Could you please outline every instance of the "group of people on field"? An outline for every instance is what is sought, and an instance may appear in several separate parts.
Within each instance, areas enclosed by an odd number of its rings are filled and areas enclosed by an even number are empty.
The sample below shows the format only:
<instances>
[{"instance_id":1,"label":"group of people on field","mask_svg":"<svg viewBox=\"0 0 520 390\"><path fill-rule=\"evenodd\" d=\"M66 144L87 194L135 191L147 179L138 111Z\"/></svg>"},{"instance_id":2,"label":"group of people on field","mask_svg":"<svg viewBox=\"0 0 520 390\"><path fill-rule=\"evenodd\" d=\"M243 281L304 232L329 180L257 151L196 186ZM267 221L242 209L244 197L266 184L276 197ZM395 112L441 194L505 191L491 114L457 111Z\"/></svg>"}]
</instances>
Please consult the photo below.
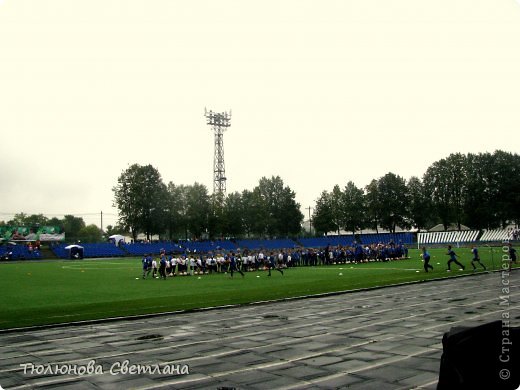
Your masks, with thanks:
<instances>
[{"instance_id":1,"label":"group of people on field","mask_svg":"<svg viewBox=\"0 0 520 390\"><path fill-rule=\"evenodd\" d=\"M161 249L158 260L151 254L145 254L142 259L143 271L143 279L151 274L153 278L161 278L165 279L169 276L194 275L216 273L229 273L232 278L235 272L244 276L244 272L267 270L271 276L271 270L275 270L283 274L283 270L291 267L354 263L374 261L387 261L408 258L408 248L401 243L397 244L390 242L386 244L381 243L366 245L354 242L351 246L328 246L318 249L312 248L284 249L276 251L253 251L247 250L234 252L198 254L194 253L182 254L167 253Z\"/></svg>"},{"instance_id":2,"label":"group of people on field","mask_svg":"<svg viewBox=\"0 0 520 390\"><path fill-rule=\"evenodd\" d=\"M287 263L284 263L284 256L275 256L273 251L267 257L260 253L256 256L248 255L243 256L237 255L233 252L222 254L202 256L192 256L188 255L176 256L172 253L168 255L162 249L158 261L150 254L145 254L142 259L143 269L143 280L151 274L153 278L163 278L186 275L199 275L215 273L229 273L232 278L236 272L245 277L244 271L254 271L262 269L268 271L268 276L271 276L271 270L275 270L279 272L283 275L283 268L287 268ZM290 263L290 254L287 259Z\"/></svg>"},{"instance_id":3,"label":"group of people on field","mask_svg":"<svg viewBox=\"0 0 520 390\"><path fill-rule=\"evenodd\" d=\"M363 245L355 242L351 245L347 246L338 245L333 247L329 246L319 249L310 248L297 251L292 255L292 266L309 266L366 262L373 261L387 261L408 258L408 248L401 242L397 244L390 242L385 244L381 243L375 243Z\"/></svg>"},{"instance_id":4,"label":"group of people on field","mask_svg":"<svg viewBox=\"0 0 520 390\"><path fill-rule=\"evenodd\" d=\"M447 263L447 272L451 272L451 268L452 262L459 266L461 270L465 270L465 266L457 260L458 256L453 249L451 245L448 245L446 255L450 257ZM487 270L486 266L482 263L480 258L478 249L475 244L471 249L472 258L471 263L474 272L477 270L476 263L482 267L485 272ZM423 264L425 272L429 272L430 269L433 270L433 266L429 263L431 259L431 256L427 250L426 247L422 247L422 257L424 264ZM510 242L508 245L509 265L509 271L511 271L513 263L517 262L516 250Z\"/></svg>"},{"instance_id":5,"label":"group of people on field","mask_svg":"<svg viewBox=\"0 0 520 390\"><path fill-rule=\"evenodd\" d=\"M271 270L275 270L283 274L283 269L302 266L312 266L379 261L388 261L408 258L408 248L401 243L397 244L392 242L364 245L355 242L349 246L328 246L318 249L313 248L285 249L277 251L257 251L241 250L226 252L201 254L193 253L181 254L167 253L162 249L157 259L151 254L145 254L142 259L143 271L143 280L150 275L154 278L163 278L187 275L199 275L217 273L229 273L232 278L236 272L244 278L246 272L265 270L271 277ZM459 257L449 244L446 254L449 258L447 264L447 271L450 272L453 263L463 271L466 267L459 261ZM486 266L482 263L477 246L475 244L471 249L472 258L471 264L475 272L479 265L486 272ZM431 256L424 246L422 252L423 266L426 273L434 268L430 263ZM508 249L510 261L509 270L516 261L516 251L510 243Z\"/></svg>"}]
</instances>

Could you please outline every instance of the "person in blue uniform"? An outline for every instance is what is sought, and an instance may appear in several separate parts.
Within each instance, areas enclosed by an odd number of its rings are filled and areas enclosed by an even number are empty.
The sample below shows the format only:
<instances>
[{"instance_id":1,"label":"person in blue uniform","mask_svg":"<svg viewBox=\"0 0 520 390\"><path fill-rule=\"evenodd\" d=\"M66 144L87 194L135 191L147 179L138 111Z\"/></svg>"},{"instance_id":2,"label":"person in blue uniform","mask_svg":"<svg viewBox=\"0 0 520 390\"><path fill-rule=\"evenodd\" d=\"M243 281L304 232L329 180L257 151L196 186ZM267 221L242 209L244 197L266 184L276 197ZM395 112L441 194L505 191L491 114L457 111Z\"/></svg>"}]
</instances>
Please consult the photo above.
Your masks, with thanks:
<instances>
[{"instance_id":1,"label":"person in blue uniform","mask_svg":"<svg viewBox=\"0 0 520 390\"><path fill-rule=\"evenodd\" d=\"M508 244L509 248L509 272L511 272L512 268L512 264L515 263L515 264L517 263L517 259L516 250L512 245L512 243L510 243Z\"/></svg>"},{"instance_id":2,"label":"person in blue uniform","mask_svg":"<svg viewBox=\"0 0 520 390\"><path fill-rule=\"evenodd\" d=\"M474 245L471 250L473 257L471 263L472 266L474 271L476 271L476 269L475 262L479 263L485 271L486 269L485 265L481 262L477 246Z\"/></svg>"},{"instance_id":3,"label":"person in blue uniform","mask_svg":"<svg viewBox=\"0 0 520 390\"><path fill-rule=\"evenodd\" d=\"M276 256L271 252L267 259L268 275L269 276L271 276L271 269L274 269L278 271L283 275L283 271L278 267L276 265Z\"/></svg>"},{"instance_id":4,"label":"person in blue uniform","mask_svg":"<svg viewBox=\"0 0 520 390\"><path fill-rule=\"evenodd\" d=\"M164 252L161 252L160 256L159 273L159 278L163 278L165 281L166 277L166 264L167 260L166 255Z\"/></svg>"},{"instance_id":5,"label":"person in blue uniform","mask_svg":"<svg viewBox=\"0 0 520 390\"><path fill-rule=\"evenodd\" d=\"M448 272L451 271L451 263L453 263L453 262L459 266L463 271L465 268L465 266L458 261L457 258L458 257L454 251L453 250L451 245L448 246L448 251L446 254L450 257L447 264L448 269L447 270Z\"/></svg>"},{"instance_id":6,"label":"person in blue uniform","mask_svg":"<svg viewBox=\"0 0 520 390\"><path fill-rule=\"evenodd\" d=\"M150 254L145 254L142 260L143 274L142 278L144 279L149 275L152 270L152 258Z\"/></svg>"},{"instance_id":7,"label":"person in blue uniform","mask_svg":"<svg viewBox=\"0 0 520 390\"><path fill-rule=\"evenodd\" d=\"M232 254L228 257L229 261L229 269L231 277L232 279L234 271L239 272L242 276L243 277L245 276L243 272L237 267L237 260L234 253L230 253Z\"/></svg>"},{"instance_id":8,"label":"person in blue uniform","mask_svg":"<svg viewBox=\"0 0 520 390\"><path fill-rule=\"evenodd\" d=\"M355 252L354 250L355 257L355 261L358 263L363 261L363 249L360 243L357 243L355 246Z\"/></svg>"},{"instance_id":9,"label":"person in blue uniform","mask_svg":"<svg viewBox=\"0 0 520 390\"><path fill-rule=\"evenodd\" d=\"M431 258L430 254L427 252L426 247L423 247L422 250L422 257L424 262L424 266L425 272L430 272L428 271L429 269L433 270L433 266L430 265L429 262Z\"/></svg>"}]
</instances>

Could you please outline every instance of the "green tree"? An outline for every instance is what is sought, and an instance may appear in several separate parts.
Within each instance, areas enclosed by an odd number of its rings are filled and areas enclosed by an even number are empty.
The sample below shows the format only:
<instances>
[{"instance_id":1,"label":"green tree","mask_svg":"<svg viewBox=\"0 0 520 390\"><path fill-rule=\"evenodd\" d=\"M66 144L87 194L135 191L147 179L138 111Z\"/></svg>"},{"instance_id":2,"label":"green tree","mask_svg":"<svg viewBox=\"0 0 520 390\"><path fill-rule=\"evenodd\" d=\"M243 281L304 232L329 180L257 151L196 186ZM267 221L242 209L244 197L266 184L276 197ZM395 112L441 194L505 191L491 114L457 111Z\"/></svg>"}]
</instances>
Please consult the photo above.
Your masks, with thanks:
<instances>
[{"instance_id":1,"label":"green tree","mask_svg":"<svg viewBox=\"0 0 520 390\"><path fill-rule=\"evenodd\" d=\"M362 189L360 189L351 181L349 181L346 186L343 192L343 225L346 231L352 231L354 235L357 230L364 228L364 223L366 212L364 193Z\"/></svg>"},{"instance_id":2,"label":"green tree","mask_svg":"<svg viewBox=\"0 0 520 390\"><path fill-rule=\"evenodd\" d=\"M302 224L304 217L300 209L300 204L295 201L295 193L288 187L284 187L284 188L280 204L278 205L277 224L277 234L284 237L298 235L302 229Z\"/></svg>"},{"instance_id":3,"label":"green tree","mask_svg":"<svg viewBox=\"0 0 520 390\"><path fill-rule=\"evenodd\" d=\"M387 229L394 234L397 226L404 228L409 227L409 221L407 217L408 203L408 199L409 199L405 180L399 176L392 173L388 173L378 180L378 192L380 208L380 222L382 227Z\"/></svg>"},{"instance_id":4,"label":"green tree","mask_svg":"<svg viewBox=\"0 0 520 390\"><path fill-rule=\"evenodd\" d=\"M49 219L42 214L36 214L28 215L22 212L14 215L13 220L9 222L13 225L22 226L30 226L28 227L40 225L44 226L48 224Z\"/></svg>"},{"instance_id":5,"label":"green tree","mask_svg":"<svg viewBox=\"0 0 520 390\"><path fill-rule=\"evenodd\" d=\"M332 205L330 200L331 196L327 191L323 191L320 196L317 200L314 209L312 219L312 223L316 233L321 234L325 234L328 232L336 230L336 225L334 224L333 217Z\"/></svg>"},{"instance_id":6,"label":"green tree","mask_svg":"<svg viewBox=\"0 0 520 390\"><path fill-rule=\"evenodd\" d=\"M456 223L458 227L458 230L461 230L461 226L464 221L464 205L466 201L467 188L466 187L468 179L467 176L467 171L466 156L459 153L451 154L447 159L449 179L451 183L450 188L452 207Z\"/></svg>"},{"instance_id":7,"label":"green tree","mask_svg":"<svg viewBox=\"0 0 520 390\"><path fill-rule=\"evenodd\" d=\"M244 223L244 205L243 201L242 196L239 192L235 192L227 195L224 203L223 212L224 230L227 235L234 237L239 237L243 236L245 232Z\"/></svg>"},{"instance_id":8,"label":"green tree","mask_svg":"<svg viewBox=\"0 0 520 390\"><path fill-rule=\"evenodd\" d=\"M272 237L276 236L276 223L275 219L276 207L276 200L274 194L274 183L264 177L260 181L258 186L253 189L253 195L252 199L254 202L253 206L256 210L255 233L259 236L265 236Z\"/></svg>"},{"instance_id":9,"label":"green tree","mask_svg":"<svg viewBox=\"0 0 520 390\"><path fill-rule=\"evenodd\" d=\"M374 178L365 188L365 202L367 215L367 219L368 226L374 229L378 232L382 212L382 206L380 200L379 190L378 185L378 181Z\"/></svg>"},{"instance_id":10,"label":"green tree","mask_svg":"<svg viewBox=\"0 0 520 390\"><path fill-rule=\"evenodd\" d=\"M32 214L26 219L25 224L28 226L46 226L48 223L49 219L42 214Z\"/></svg>"},{"instance_id":11,"label":"green tree","mask_svg":"<svg viewBox=\"0 0 520 390\"><path fill-rule=\"evenodd\" d=\"M447 230L454 218L455 213L453 209L453 204L451 198L449 171L446 159L441 159L441 160L434 162L427 170L423 177L423 181L426 193L430 194L432 201L432 208L434 215L438 217L443 225L445 230Z\"/></svg>"},{"instance_id":12,"label":"green tree","mask_svg":"<svg viewBox=\"0 0 520 390\"><path fill-rule=\"evenodd\" d=\"M78 233L78 239L84 242L90 243L94 243L102 241L102 232L96 225L92 224L81 228Z\"/></svg>"},{"instance_id":13,"label":"green tree","mask_svg":"<svg viewBox=\"0 0 520 390\"><path fill-rule=\"evenodd\" d=\"M254 188L253 192L260 201L260 205L263 210L259 216L265 227L265 232L269 237L295 235L299 233L301 229L301 223L303 220L303 215L300 210L300 206L295 200L295 193L288 186L284 186L283 180L278 176L273 176L269 179L263 176L260 180L258 186Z\"/></svg>"},{"instance_id":14,"label":"green tree","mask_svg":"<svg viewBox=\"0 0 520 390\"><path fill-rule=\"evenodd\" d=\"M434 162L427 170L423 178L423 182L427 193L431 194L433 209L441 221L446 230L452 222L456 222L460 231L464 215L465 196L467 193L466 182L467 184L467 174L465 156L458 154L452 154L447 158Z\"/></svg>"},{"instance_id":15,"label":"green tree","mask_svg":"<svg viewBox=\"0 0 520 390\"><path fill-rule=\"evenodd\" d=\"M54 218L49 219L46 224L48 226L58 226L62 227L62 220L61 220L56 217L52 217Z\"/></svg>"},{"instance_id":16,"label":"green tree","mask_svg":"<svg viewBox=\"0 0 520 390\"><path fill-rule=\"evenodd\" d=\"M71 241L76 241L81 238L79 238L79 234L82 228L86 227L84 220L80 217L76 217L72 215L65 215L61 222L61 226L62 226L65 233L66 238Z\"/></svg>"},{"instance_id":17,"label":"green tree","mask_svg":"<svg viewBox=\"0 0 520 390\"><path fill-rule=\"evenodd\" d=\"M134 240L136 240L138 232L144 232L150 239L150 235L162 232L165 226L165 211L167 208L167 189L162 180L160 173L151 165L142 166L138 164L134 164L119 175L117 186L113 187L114 197L114 204L119 210L119 223L132 233Z\"/></svg>"},{"instance_id":18,"label":"green tree","mask_svg":"<svg viewBox=\"0 0 520 390\"><path fill-rule=\"evenodd\" d=\"M124 227L118 224L117 224L113 226L112 225L108 225L106 228L105 234L109 237L113 235L125 235L129 233Z\"/></svg>"},{"instance_id":19,"label":"green tree","mask_svg":"<svg viewBox=\"0 0 520 390\"><path fill-rule=\"evenodd\" d=\"M207 188L203 185L195 182L194 184L186 187L186 207L187 227L193 238L200 238L207 232L208 226L208 220L210 212L210 199Z\"/></svg>"},{"instance_id":20,"label":"green tree","mask_svg":"<svg viewBox=\"0 0 520 390\"><path fill-rule=\"evenodd\" d=\"M498 218L503 228L510 222L515 221L519 224L520 218L520 155L498 150L493 153L494 164L492 173L495 181L492 185L496 190L496 198L494 201L495 208L494 213Z\"/></svg>"},{"instance_id":21,"label":"green tree","mask_svg":"<svg viewBox=\"0 0 520 390\"><path fill-rule=\"evenodd\" d=\"M500 217L497 212L496 203L499 197L499 180L497 180L495 168L495 158L489 153L483 154L468 154L465 167L467 179L464 207L465 224L473 228L479 229L490 228L497 228L500 224Z\"/></svg>"},{"instance_id":22,"label":"green tree","mask_svg":"<svg viewBox=\"0 0 520 390\"><path fill-rule=\"evenodd\" d=\"M410 178L407 184L407 191L409 195L409 211L410 221L420 232L422 228L426 228L431 219L431 202L430 198L426 192L422 182L419 178L414 176Z\"/></svg>"},{"instance_id":23,"label":"green tree","mask_svg":"<svg viewBox=\"0 0 520 390\"><path fill-rule=\"evenodd\" d=\"M241 195L242 199L243 225L245 234L249 237L253 235L261 236L265 235L266 229L264 222L268 217L268 211L264 204L260 191L258 189L252 191L248 190L244 190Z\"/></svg>"},{"instance_id":24,"label":"green tree","mask_svg":"<svg viewBox=\"0 0 520 390\"><path fill-rule=\"evenodd\" d=\"M23 226L25 225L25 221L28 216L24 213L22 212L14 215L12 219L8 221L8 225L15 226Z\"/></svg>"},{"instance_id":25,"label":"green tree","mask_svg":"<svg viewBox=\"0 0 520 390\"><path fill-rule=\"evenodd\" d=\"M213 239L223 237L225 234L226 226L224 218L225 218L224 211L224 205L225 201L221 193L214 193L209 196L208 226L209 238Z\"/></svg>"},{"instance_id":26,"label":"green tree","mask_svg":"<svg viewBox=\"0 0 520 390\"><path fill-rule=\"evenodd\" d=\"M169 182L167 188L168 194L166 208L166 226L169 239L173 240L174 237L183 238L187 238L188 231L187 218L186 214L187 210L187 187L183 185L176 185L172 182Z\"/></svg>"},{"instance_id":27,"label":"green tree","mask_svg":"<svg viewBox=\"0 0 520 390\"><path fill-rule=\"evenodd\" d=\"M329 196L330 207L332 218L333 230L339 234L341 229L345 224L345 203L344 194L340 189L339 185L335 185L332 191Z\"/></svg>"}]
</instances>

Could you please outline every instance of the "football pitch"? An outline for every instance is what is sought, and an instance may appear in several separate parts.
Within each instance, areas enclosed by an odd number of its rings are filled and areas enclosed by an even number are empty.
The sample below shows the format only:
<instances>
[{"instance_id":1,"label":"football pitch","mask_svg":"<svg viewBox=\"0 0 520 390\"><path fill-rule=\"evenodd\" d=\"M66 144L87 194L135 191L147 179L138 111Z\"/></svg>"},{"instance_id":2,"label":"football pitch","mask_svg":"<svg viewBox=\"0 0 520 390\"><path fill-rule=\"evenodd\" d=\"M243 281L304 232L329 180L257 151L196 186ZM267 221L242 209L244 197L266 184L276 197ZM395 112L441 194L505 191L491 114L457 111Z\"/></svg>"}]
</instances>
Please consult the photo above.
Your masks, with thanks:
<instances>
[{"instance_id":1,"label":"football pitch","mask_svg":"<svg viewBox=\"0 0 520 390\"><path fill-rule=\"evenodd\" d=\"M340 264L312 267L297 267L284 270L284 276L274 270L269 278L266 271L247 272L244 278L236 272L232 279L228 273L170 277L165 280L149 278L142 280L141 258L22 262L0 263L0 278L3 296L0 305L0 329L4 329L157 313L230 305L243 304L319 294L345 291L456 276L472 273L470 248L455 249L466 269L462 271L453 266L450 273L446 272L447 255L445 249L430 249L434 270L425 274L419 250L410 250L410 259L356 264ZM490 249L482 247L480 251L482 261L489 270L501 268L501 248Z\"/></svg>"}]
</instances>

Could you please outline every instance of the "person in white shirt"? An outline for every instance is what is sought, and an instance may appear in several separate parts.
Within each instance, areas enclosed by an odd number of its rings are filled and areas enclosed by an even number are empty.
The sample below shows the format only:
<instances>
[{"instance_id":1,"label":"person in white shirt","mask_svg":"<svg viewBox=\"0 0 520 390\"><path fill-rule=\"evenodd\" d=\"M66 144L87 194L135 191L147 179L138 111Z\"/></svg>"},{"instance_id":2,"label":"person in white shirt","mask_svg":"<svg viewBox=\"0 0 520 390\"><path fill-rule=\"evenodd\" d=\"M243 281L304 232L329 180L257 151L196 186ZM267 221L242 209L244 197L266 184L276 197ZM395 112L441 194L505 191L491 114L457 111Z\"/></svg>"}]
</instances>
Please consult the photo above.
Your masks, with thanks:
<instances>
[{"instance_id":1,"label":"person in white shirt","mask_svg":"<svg viewBox=\"0 0 520 390\"><path fill-rule=\"evenodd\" d=\"M242 269L247 272L248 270L249 272L249 260L248 256L244 254L241 259L242 259Z\"/></svg>"},{"instance_id":2,"label":"person in white shirt","mask_svg":"<svg viewBox=\"0 0 520 390\"><path fill-rule=\"evenodd\" d=\"M165 272L167 276L171 273L171 257L166 259L166 267Z\"/></svg>"},{"instance_id":3,"label":"person in white shirt","mask_svg":"<svg viewBox=\"0 0 520 390\"><path fill-rule=\"evenodd\" d=\"M186 273L186 259L182 257L181 256L178 260L178 270L179 275L185 275Z\"/></svg>"},{"instance_id":4,"label":"person in white shirt","mask_svg":"<svg viewBox=\"0 0 520 390\"><path fill-rule=\"evenodd\" d=\"M208 255L205 259L206 266L207 272L205 273L211 273L213 272L212 265L212 255Z\"/></svg>"},{"instance_id":5,"label":"person in white shirt","mask_svg":"<svg viewBox=\"0 0 520 390\"><path fill-rule=\"evenodd\" d=\"M176 270L177 262L177 258L172 257L170 261L170 275L168 276L176 276L177 272Z\"/></svg>"},{"instance_id":6,"label":"person in white shirt","mask_svg":"<svg viewBox=\"0 0 520 390\"><path fill-rule=\"evenodd\" d=\"M152 261L152 278L157 278L157 273L158 269L157 266L157 262L155 258Z\"/></svg>"},{"instance_id":7,"label":"person in white shirt","mask_svg":"<svg viewBox=\"0 0 520 390\"><path fill-rule=\"evenodd\" d=\"M225 264L226 261L225 260L224 255L223 257L220 253L217 258L217 272L222 272L226 269Z\"/></svg>"},{"instance_id":8,"label":"person in white shirt","mask_svg":"<svg viewBox=\"0 0 520 390\"><path fill-rule=\"evenodd\" d=\"M202 269L202 260L200 256L195 260L195 265L196 269L195 273L198 274L203 274Z\"/></svg>"},{"instance_id":9,"label":"person in white shirt","mask_svg":"<svg viewBox=\"0 0 520 390\"><path fill-rule=\"evenodd\" d=\"M258 268L263 267L264 265L264 254L261 252L260 251L257 257L258 259L257 265L258 263Z\"/></svg>"},{"instance_id":10,"label":"person in white shirt","mask_svg":"<svg viewBox=\"0 0 520 390\"><path fill-rule=\"evenodd\" d=\"M195 259L192 257L191 256L188 260L188 266L189 264L188 273L189 275L193 275L194 274L195 266Z\"/></svg>"}]
</instances>

